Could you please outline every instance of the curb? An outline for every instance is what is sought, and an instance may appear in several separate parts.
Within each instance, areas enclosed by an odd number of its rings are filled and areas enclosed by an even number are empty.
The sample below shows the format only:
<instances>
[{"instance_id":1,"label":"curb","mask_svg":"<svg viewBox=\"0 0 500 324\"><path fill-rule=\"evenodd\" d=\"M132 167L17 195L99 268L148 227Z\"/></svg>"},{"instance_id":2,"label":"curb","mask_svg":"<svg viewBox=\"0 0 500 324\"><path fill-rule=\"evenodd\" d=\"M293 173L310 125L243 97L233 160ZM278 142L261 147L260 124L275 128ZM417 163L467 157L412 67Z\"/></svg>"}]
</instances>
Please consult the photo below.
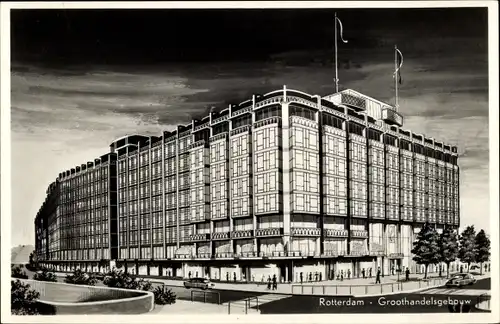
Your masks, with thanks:
<instances>
[{"instance_id":1,"label":"curb","mask_svg":"<svg viewBox=\"0 0 500 324\"><path fill-rule=\"evenodd\" d=\"M355 295L354 297L358 298L365 297L371 297L384 296L400 294L411 293L422 291L429 289L431 289L444 286L442 284L438 285L428 286L426 287L409 290L399 291L386 293L382 293L363 295Z\"/></svg>"}]
</instances>

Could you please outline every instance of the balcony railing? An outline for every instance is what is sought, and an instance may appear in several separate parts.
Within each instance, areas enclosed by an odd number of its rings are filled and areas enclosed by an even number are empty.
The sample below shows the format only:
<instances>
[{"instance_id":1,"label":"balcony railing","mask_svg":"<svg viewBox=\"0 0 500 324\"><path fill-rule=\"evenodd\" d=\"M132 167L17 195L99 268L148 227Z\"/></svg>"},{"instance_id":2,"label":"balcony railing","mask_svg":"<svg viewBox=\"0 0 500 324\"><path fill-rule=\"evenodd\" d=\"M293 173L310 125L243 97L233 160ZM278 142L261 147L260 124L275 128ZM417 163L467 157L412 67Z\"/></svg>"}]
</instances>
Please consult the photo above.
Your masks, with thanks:
<instances>
[{"instance_id":1,"label":"balcony railing","mask_svg":"<svg viewBox=\"0 0 500 324\"><path fill-rule=\"evenodd\" d=\"M283 235L284 231L283 228L265 228L261 229L257 229L255 232L255 236L258 237L266 237L279 236Z\"/></svg>"},{"instance_id":2,"label":"balcony railing","mask_svg":"<svg viewBox=\"0 0 500 324\"><path fill-rule=\"evenodd\" d=\"M391 108L386 108L382 110L382 119L387 123L393 125L403 126L403 116Z\"/></svg>"},{"instance_id":3,"label":"balcony railing","mask_svg":"<svg viewBox=\"0 0 500 324\"><path fill-rule=\"evenodd\" d=\"M367 238L368 236L368 232L364 230L351 230L351 235L352 237L363 238Z\"/></svg>"},{"instance_id":4,"label":"balcony railing","mask_svg":"<svg viewBox=\"0 0 500 324\"><path fill-rule=\"evenodd\" d=\"M175 254L174 258L179 259L191 259L193 256L193 254L189 253L186 253L182 254Z\"/></svg>"},{"instance_id":5,"label":"balcony railing","mask_svg":"<svg viewBox=\"0 0 500 324\"><path fill-rule=\"evenodd\" d=\"M292 236L312 237L319 237L321 234L321 229L317 228L308 228L296 227L292 227L291 231Z\"/></svg>"},{"instance_id":6,"label":"balcony railing","mask_svg":"<svg viewBox=\"0 0 500 324\"><path fill-rule=\"evenodd\" d=\"M220 252L215 254L215 258L233 258L237 256L235 253L229 252Z\"/></svg>"},{"instance_id":7,"label":"balcony railing","mask_svg":"<svg viewBox=\"0 0 500 324\"><path fill-rule=\"evenodd\" d=\"M212 257L211 253L198 253L192 257L202 259L208 259Z\"/></svg>"},{"instance_id":8,"label":"balcony railing","mask_svg":"<svg viewBox=\"0 0 500 324\"><path fill-rule=\"evenodd\" d=\"M254 251L249 251L247 252L241 252L236 254L237 257L247 258L254 257L258 257L258 253Z\"/></svg>"},{"instance_id":9,"label":"balcony railing","mask_svg":"<svg viewBox=\"0 0 500 324\"><path fill-rule=\"evenodd\" d=\"M322 256L331 257L344 256L346 255L346 251L324 251L324 254L323 252Z\"/></svg>"},{"instance_id":10,"label":"balcony railing","mask_svg":"<svg viewBox=\"0 0 500 324\"><path fill-rule=\"evenodd\" d=\"M189 241L194 242L199 241L197 242L204 241L208 241L210 238L210 234L208 233L205 233L201 234L193 234L189 236Z\"/></svg>"},{"instance_id":11,"label":"balcony railing","mask_svg":"<svg viewBox=\"0 0 500 324\"><path fill-rule=\"evenodd\" d=\"M230 239L230 232L215 232L217 233L212 233L212 240L226 240Z\"/></svg>"},{"instance_id":12,"label":"balcony railing","mask_svg":"<svg viewBox=\"0 0 500 324\"><path fill-rule=\"evenodd\" d=\"M329 229L324 229L324 236L327 237L348 237L348 232L347 230Z\"/></svg>"},{"instance_id":13,"label":"balcony railing","mask_svg":"<svg viewBox=\"0 0 500 324\"><path fill-rule=\"evenodd\" d=\"M242 238L246 238L253 237L253 230L238 230L236 231L232 231L231 233L231 237L234 239Z\"/></svg>"},{"instance_id":14,"label":"balcony railing","mask_svg":"<svg viewBox=\"0 0 500 324\"><path fill-rule=\"evenodd\" d=\"M349 256L365 256L369 254L368 251L369 250L357 250L353 251L351 250L349 254Z\"/></svg>"}]
</instances>

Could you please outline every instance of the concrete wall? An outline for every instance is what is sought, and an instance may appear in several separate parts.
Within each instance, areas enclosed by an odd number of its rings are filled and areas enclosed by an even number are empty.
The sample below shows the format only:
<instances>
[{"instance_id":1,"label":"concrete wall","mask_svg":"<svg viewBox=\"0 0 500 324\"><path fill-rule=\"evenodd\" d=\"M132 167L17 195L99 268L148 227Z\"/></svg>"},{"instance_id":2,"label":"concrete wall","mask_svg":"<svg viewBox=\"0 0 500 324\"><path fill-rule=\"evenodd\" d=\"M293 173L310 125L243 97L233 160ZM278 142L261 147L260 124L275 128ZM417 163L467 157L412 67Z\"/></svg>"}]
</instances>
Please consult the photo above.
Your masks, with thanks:
<instances>
[{"instance_id":1,"label":"concrete wall","mask_svg":"<svg viewBox=\"0 0 500 324\"><path fill-rule=\"evenodd\" d=\"M150 292L139 291L124 289L78 285L46 282L30 280L20 280L30 285L32 289L40 293L39 302L47 306L45 308L49 314L52 310L56 314L108 314L112 313L127 314L136 314L147 313L154 309L154 295Z\"/></svg>"}]
</instances>

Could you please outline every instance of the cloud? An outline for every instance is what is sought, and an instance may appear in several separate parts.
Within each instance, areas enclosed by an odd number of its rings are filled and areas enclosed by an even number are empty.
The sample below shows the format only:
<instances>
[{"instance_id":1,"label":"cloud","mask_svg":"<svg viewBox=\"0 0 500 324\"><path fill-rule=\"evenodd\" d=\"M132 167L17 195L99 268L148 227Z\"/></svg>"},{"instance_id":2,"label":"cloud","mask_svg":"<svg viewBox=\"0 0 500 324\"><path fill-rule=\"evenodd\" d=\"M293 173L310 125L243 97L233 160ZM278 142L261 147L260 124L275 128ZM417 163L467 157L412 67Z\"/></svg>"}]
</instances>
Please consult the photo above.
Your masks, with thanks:
<instances>
[{"instance_id":1,"label":"cloud","mask_svg":"<svg viewBox=\"0 0 500 324\"><path fill-rule=\"evenodd\" d=\"M249 99L255 93L265 93L284 86L313 94L325 95L334 92L332 58L306 60L302 58L312 53L301 51L272 58L266 62L219 63L167 66L91 67L70 67L62 69L16 65L12 73L12 115L13 228L20 235L13 235L16 244L33 240L33 232L24 230L26 222L30 224L45 196L45 188L62 171L106 153L109 145L116 138L130 134L158 135L176 125L204 115L212 105L220 108ZM488 98L487 67L478 55L461 56L448 50L445 56L428 55L416 58L415 53L406 55L402 72L403 82L400 88L400 111L405 117L405 128L433 137L448 144L457 145L460 150L462 208L463 223L475 223L486 229L487 217L477 218L474 211L488 205ZM366 52L353 55L349 69L340 69L340 84L387 102L394 102L392 50L376 49L372 55ZM290 67L285 60L292 58L299 64ZM443 51L442 44L434 44L435 51Z\"/></svg>"}]
</instances>

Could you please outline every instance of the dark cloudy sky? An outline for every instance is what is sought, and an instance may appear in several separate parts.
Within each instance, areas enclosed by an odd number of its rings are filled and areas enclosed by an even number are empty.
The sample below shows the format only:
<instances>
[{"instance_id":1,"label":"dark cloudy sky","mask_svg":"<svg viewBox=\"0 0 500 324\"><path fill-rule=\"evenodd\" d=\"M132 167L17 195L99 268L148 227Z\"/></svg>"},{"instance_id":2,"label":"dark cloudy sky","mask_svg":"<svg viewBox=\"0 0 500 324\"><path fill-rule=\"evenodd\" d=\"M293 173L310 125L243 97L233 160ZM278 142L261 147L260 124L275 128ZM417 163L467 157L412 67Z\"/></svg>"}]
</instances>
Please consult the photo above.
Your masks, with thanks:
<instances>
[{"instance_id":1,"label":"dark cloudy sky","mask_svg":"<svg viewBox=\"0 0 500 324\"><path fill-rule=\"evenodd\" d=\"M32 220L45 196L45 188L60 172L105 153L109 144L116 138L131 133L156 134L204 114L211 105L221 107L248 99L252 93L265 93L284 86L323 96L333 92L333 19L335 10L344 24L344 36L350 43L339 45L340 68L339 73L341 88L351 88L384 101L394 102L393 75L394 44L403 52L402 85L400 89L400 111L406 118L404 127L459 147L461 153L462 181L462 222L488 228L488 77L487 10L482 8L452 9L355 9L177 10L11 10L12 113L13 220L13 244L29 243L33 238Z\"/></svg>"}]
</instances>

